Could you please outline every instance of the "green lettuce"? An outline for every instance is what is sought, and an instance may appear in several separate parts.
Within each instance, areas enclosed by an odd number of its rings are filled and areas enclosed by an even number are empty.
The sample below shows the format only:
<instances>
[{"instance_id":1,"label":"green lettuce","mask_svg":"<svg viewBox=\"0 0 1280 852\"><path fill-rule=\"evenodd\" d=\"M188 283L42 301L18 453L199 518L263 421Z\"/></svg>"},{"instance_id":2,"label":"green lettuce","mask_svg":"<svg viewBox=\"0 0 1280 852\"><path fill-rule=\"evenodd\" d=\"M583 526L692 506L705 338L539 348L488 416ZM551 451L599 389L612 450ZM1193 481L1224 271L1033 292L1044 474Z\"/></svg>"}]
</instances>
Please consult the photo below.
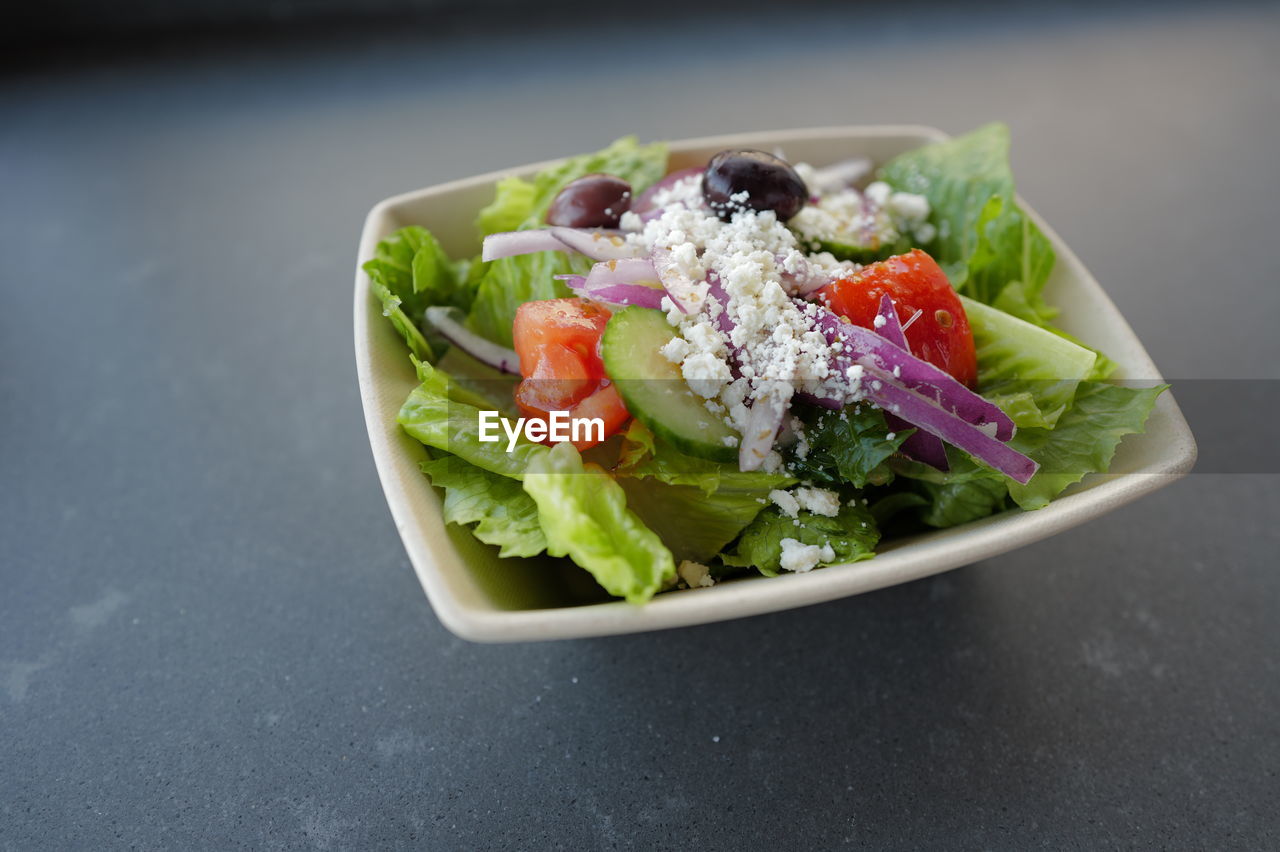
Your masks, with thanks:
<instances>
[{"instance_id":1,"label":"green lettuce","mask_svg":"<svg viewBox=\"0 0 1280 852\"><path fill-rule=\"evenodd\" d=\"M435 305L452 305L467 311L470 307L474 289L459 272L431 233L420 226L407 226L394 232L376 245L374 257L362 267L369 277L372 290L383 306L383 313L404 339L414 357L424 361L432 361L435 353L419 325L426 308Z\"/></svg>"},{"instance_id":2,"label":"green lettuce","mask_svg":"<svg viewBox=\"0 0 1280 852\"><path fill-rule=\"evenodd\" d=\"M929 145L899 155L881 168L879 176L896 189L926 195L931 207L930 221L939 230L936 239L924 248L937 260L956 289L986 304L993 304L1005 287L1014 282L1021 282L1023 303L1039 324L1051 319L1054 313L1040 296L1056 259L1048 239L1018 206L1009 161L1009 130L1005 124L992 123L955 139Z\"/></svg>"},{"instance_id":3,"label":"green lettuce","mask_svg":"<svg viewBox=\"0 0 1280 852\"><path fill-rule=\"evenodd\" d=\"M519 480L533 459L548 452L548 447L528 441L521 436L511 452L507 452L507 437L501 428L496 429L500 439L495 442L480 441L479 415L486 403L452 381L446 373L421 362L418 366L420 386L413 390L399 412L398 421L406 432L427 446L453 454L486 471Z\"/></svg>"},{"instance_id":4,"label":"green lettuce","mask_svg":"<svg viewBox=\"0 0 1280 852\"><path fill-rule=\"evenodd\" d=\"M675 578L674 556L658 536L627 508L626 494L615 479L595 464L584 464L579 453L571 444L563 443L531 458L523 477L523 488L538 506L540 524L546 537L548 553L554 556L568 556L594 576L609 593L641 604Z\"/></svg>"},{"instance_id":5,"label":"green lettuce","mask_svg":"<svg viewBox=\"0 0 1280 852\"><path fill-rule=\"evenodd\" d=\"M1006 508L1010 500L1025 511L1044 507L1070 485L1082 480L1086 474L1106 472L1123 436L1141 432L1157 397L1167 386L1133 388L1101 382L1084 381L1077 387L1071 407L1061 414L1054 428L1019 428L1009 445L1035 460L1041 467L1025 486L977 463L953 447L946 447L951 470L944 472L907 459L895 459L892 464L899 481L926 498L929 504L919 509L919 518L930 527L949 527L983 517Z\"/></svg>"},{"instance_id":6,"label":"green lettuce","mask_svg":"<svg viewBox=\"0 0 1280 852\"><path fill-rule=\"evenodd\" d=\"M832 518L801 511L796 518L789 517L773 505L760 513L741 535L733 553L722 554L721 561L728 567L755 567L767 576L775 576L781 569L782 539L795 539L806 545L830 545L835 555L832 564L859 561L872 558L880 536L879 530L871 513L860 501L850 501L842 506L837 516Z\"/></svg>"},{"instance_id":7,"label":"green lettuce","mask_svg":"<svg viewBox=\"0 0 1280 852\"><path fill-rule=\"evenodd\" d=\"M554 276L566 274L586 275L593 261L583 256L554 251L546 251L498 259L487 264L485 273L480 280L467 322L471 330L503 346L513 347L513 328L516 311L523 302L569 297L573 295L571 290Z\"/></svg>"},{"instance_id":8,"label":"green lettuce","mask_svg":"<svg viewBox=\"0 0 1280 852\"><path fill-rule=\"evenodd\" d=\"M498 546L500 556L534 556L546 549L546 539L540 524L537 506L518 481L486 471L452 455L443 455L419 465L435 485L445 490L443 509L445 521L471 527L471 531L479 541Z\"/></svg>"},{"instance_id":9,"label":"green lettuce","mask_svg":"<svg viewBox=\"0 0 1280 852\"><path fill-rule=\"evenodd\" d=\"M917 512L918 520L930 527L945 528L973 521L1002 510L1007 505L1009 479L1001 474L977 463L964 453L949 445L945 448L948 460L948 471L940 471L930 466L904 458L894 460L893 467L900 483L907 483L912 492L923 497Z\"/></svg>"},{"instance_id":10,"label":"green lettuce","mask_svg":"<svg viewBox=\"0 0 1280 852\"><path fill-rule=\"evenodd\" d=\"M1015 448L1033 458L1041 467L1026 485L1008 482L1010 496L1023 509L1041 508L1068 486L1079 481L1088 473L1106 471L1122 438L1126 435L1141 432L1157 398L1169 386L1163 385L1147 388L1134 388L1099 382L1085 382L1077 389L1073 406L1059 420L1052 430L1030 429L1019 430L1010 443Z\"/></svg>"},{"instance_id":11,"label":"green lettuce","mask_svg":"<svg viewBox=\"0 0 1280 852\"><path fill-rule=\"evenodd\" d=\"M741 472L736 464L716 462L685 455L658 439L639 421L634 421L625 434L617 469L618 481L626 493L629 507L671 547L677 559L708 561L741 533L765 505L770 491L795 484L795 477L758 471Z\"/></svg>"},{"instance_id":12,"label":"green lettuce","mask_svg":"<svg viewBox=\"0 0 1280 852\"><path fill-rule=\"evenodd\" d=\"M374 257L362 266L369 278L371 289L382 305L382 312L405 341L414 357L423 360L431 360L434 356L431 347L417 324L429 302L426 294L418 291L414 284L414 260L419 248L435 240L425 229L412 227L399 230L377 244Z\"/></svg>"},{"instance_id":13,"label":"green lettuce","mask_svg":"<svg viewBox=\"0 0 1280 852\"><path fill-rule=\"evenodd\" d=\"M516 176L507 176L500 179L495 186L495 199L478 214L476 221L476 227L482 237L489 234L518 230L533 214L535 188L532 183Z\"/></svg>"},{"instance_id":14,"label":"green lettuce","mask_svg":"<svg viewBox=\"0 0 1280 852\"><path fill-rule=\"evenodd\" d=\"M887 462L915 430L907 428L893 434L886 423L883 411L871 405L852 405L839 412L812 407L804 413L804 441L809 446L803 458L796 457L788 467L797 477L827 485L849 484L857 489L870 484L886 484L893 476Z\"/></svg>"}]
</instances>

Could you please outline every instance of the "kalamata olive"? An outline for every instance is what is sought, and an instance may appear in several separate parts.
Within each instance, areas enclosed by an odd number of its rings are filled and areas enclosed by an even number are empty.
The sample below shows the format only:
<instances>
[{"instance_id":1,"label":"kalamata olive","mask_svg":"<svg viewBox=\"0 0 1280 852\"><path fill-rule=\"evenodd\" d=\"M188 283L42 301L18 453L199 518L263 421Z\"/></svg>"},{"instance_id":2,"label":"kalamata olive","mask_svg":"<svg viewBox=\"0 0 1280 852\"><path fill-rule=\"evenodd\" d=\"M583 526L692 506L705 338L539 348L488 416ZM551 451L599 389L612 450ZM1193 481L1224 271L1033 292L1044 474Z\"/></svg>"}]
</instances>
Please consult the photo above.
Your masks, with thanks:
<instances>
[{"instance_id":1,"label":"kalamata olive","mask_svg":"<svg viewBox=\"0 0 1280 852\"><path fill-rule=\"evenodd\" d=\"M595 227L617 228L621 215L629 210L632 197L630 184L621 178L605 174L589 174L572 181L562 188L549 207L546 217L547 224L574 228Z\"/></svg>"},{"instance_id":2,"label":"kalamata olive","mask_svg":"<svg viewBox=\"0 0 1280 852\"><path fill-rule=\"evenodd\" d=\"M735 211L745 209L758 211L773 210L781 221L789 220L804 207L808 196L807 187L792 166L781 158L759 150L743 149L721 151L710 160L704 174L702 190L705 201L721 220L729 221Z\"/></svg>"}]
</instances>

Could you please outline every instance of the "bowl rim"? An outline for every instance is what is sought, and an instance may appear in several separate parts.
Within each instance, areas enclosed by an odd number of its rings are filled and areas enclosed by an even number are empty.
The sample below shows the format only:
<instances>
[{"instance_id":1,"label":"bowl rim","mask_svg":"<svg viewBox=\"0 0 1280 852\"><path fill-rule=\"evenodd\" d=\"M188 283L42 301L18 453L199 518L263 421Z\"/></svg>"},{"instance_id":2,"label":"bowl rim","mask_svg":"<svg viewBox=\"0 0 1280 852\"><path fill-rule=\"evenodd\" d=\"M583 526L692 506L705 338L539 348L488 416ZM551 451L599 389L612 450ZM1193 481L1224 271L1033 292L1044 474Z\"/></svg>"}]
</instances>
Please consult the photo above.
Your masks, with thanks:
<instances>
[{"instance_id":1,"label":"bowl rim","mask_svg":"<svg viewBox=\"0 0 1280 852\"><path fill-rule=\"evenodd\" d=\"M394 522L428 600L445 627L463 639L481 642L511 642L616 635L709 623L821 603L929 576L1024 546L1090 520L1174 482L1191 471L1197 455L1195 440L1170 390L1156 401L1170 435L1159 458L1139 470L1122 474L1090 474L1084 490L1071 490L1035 512L1013 510L960 526L884 543L872 560L805 573L721 583L713 587L660 595L641 607L621 601L535 609L502 609L484 606L479 594L447 576L447 570L468 570L446 536L438 495L397 445L408 438L394 422L388 425L382 412L386 402L376 374L371 321L383 322L362 266L398 221L397 209L436 197L495 183L501 176L530 174L561 160L555 159L490 172L391 196L375 204L365 218L356 266L354 300L354 343L361 400L375 465ZM787 140L848 140L854 144L878 137L917 136L921 144L951 138L939 129L920 125L851 125L725 134L670 141L672 153L715 147L787 144ZM1123 366L1132 377L1161 382L1159 371L1115 304L1058 234L1019 195L1018 202L1051 242L1058 258L1091 301L1109 313L1114 332L1122 337L1129 356ZM433 516L422 519L423 497Z\"/></svg>"}]
</instances>

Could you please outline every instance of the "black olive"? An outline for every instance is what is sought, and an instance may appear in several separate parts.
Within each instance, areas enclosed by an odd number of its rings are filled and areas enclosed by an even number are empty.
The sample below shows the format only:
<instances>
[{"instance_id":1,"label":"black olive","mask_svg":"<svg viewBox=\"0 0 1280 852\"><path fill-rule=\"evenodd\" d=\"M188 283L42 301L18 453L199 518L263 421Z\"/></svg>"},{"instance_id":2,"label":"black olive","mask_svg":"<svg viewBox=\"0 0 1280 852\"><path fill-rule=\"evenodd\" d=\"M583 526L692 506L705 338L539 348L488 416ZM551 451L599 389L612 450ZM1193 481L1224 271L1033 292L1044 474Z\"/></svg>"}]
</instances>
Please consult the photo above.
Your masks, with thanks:
<instances>
[{"instance_id":1,"label":"black olive","mask_svg":"<svg viewBox=\"0 0 1280 852\"><path fill-rule=\"evenodd\" d=\"M721 220L730 221L734 212L744 209L759 211L773 210L780 221L789 220L803 208L808 198L808 188L792 166L780 158L760 150L742 149L721 151L711 159L704 174L702 190L705 201Z\"/></svg>"},{"instance_id":2,"label":"black olive","mask_svg":"<svg viewBox=\"0 0 1280 852\"><path fill-rule=\"evenodd\" d=\"M622 214L629 210L632 198L630 183L617 177L605 174L589 174L572 181L562 188L550 205L546 217L547 224L577 228L596 227L617 228Z\"/></svg>"}]
</instances>

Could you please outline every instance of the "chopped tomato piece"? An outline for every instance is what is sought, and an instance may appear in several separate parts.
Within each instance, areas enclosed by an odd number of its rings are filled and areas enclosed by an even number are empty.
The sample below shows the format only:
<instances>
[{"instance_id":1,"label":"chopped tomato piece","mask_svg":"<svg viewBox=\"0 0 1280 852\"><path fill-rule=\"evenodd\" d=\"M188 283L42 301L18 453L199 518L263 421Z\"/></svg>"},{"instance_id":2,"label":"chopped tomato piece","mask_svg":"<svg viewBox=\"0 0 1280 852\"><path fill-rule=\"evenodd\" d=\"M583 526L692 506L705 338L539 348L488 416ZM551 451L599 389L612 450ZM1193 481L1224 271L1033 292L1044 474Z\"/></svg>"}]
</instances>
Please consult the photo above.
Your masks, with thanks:
<instances>
[{"instance_id":1,"label":"chopped tomato piece","mask_svg":"<svg viewBox=\"0 0 1280 852\"><path fill-rule=\"evenodd\" d=\"M578 298L564 298L523 303L517 310L513 331L514 347L521 361L521 374L527 377L531 375L536 365L536 356L549 344L557 344L577 352L596 378L603 378L603 369L598 350L599 342L611 312L599 304Z\"/></svg>"},{"instance_id":2,"label":"chopped tomato piece","mask_svg":"<svg viewBox=\"0 0 1280 852\"><path fill-rule=\"evenodd\" d=\"M873 328L882 296L887 293L893 300L899 319L905 326L919 309L921 315L905 329L905 336L913 354L948 372L958 380L971 387L976 384L977 368L973 337L964 308L942 269L926 252L916 249L910 252L868 265L856 273L818 290L818 298L836 313L863 327Z\"/></svg>"},{"instance_id":3,"label":"chopped tomato piece","mask_svg":"<svg viewBox=\"0 0 1280 852\"><path fill-rule=\"evenodd\" d=\"M550 343L543 346L541 350L520 360L532 362L532 370L526 374L528 380L521 384L529 386L526 392L545 402L547 410L558 409L563 410L570 407L592 392L598 383L584 359L579 353L558 343Z\"/></svg>"},{"instance_id":4,"label":"chopped tomato piece","mask_svg":"<svg viewBox=\"0 0 1280 852\"><path fill-rule=\"evenodd\" d=\"M524 303L518 308L513 331L514 342L524 379L517 388L514 399L524 416L549 422L552 411L568 411L571 419L598 418L604 423L603 438L617 432L630 417L616 390L606 377L599 351L599 342L611 313L599 304L578 297ZM598 443L596 431L583 429L578 433L591 438L572 442L580 451Z\"/></svg>"}]
</instances>

